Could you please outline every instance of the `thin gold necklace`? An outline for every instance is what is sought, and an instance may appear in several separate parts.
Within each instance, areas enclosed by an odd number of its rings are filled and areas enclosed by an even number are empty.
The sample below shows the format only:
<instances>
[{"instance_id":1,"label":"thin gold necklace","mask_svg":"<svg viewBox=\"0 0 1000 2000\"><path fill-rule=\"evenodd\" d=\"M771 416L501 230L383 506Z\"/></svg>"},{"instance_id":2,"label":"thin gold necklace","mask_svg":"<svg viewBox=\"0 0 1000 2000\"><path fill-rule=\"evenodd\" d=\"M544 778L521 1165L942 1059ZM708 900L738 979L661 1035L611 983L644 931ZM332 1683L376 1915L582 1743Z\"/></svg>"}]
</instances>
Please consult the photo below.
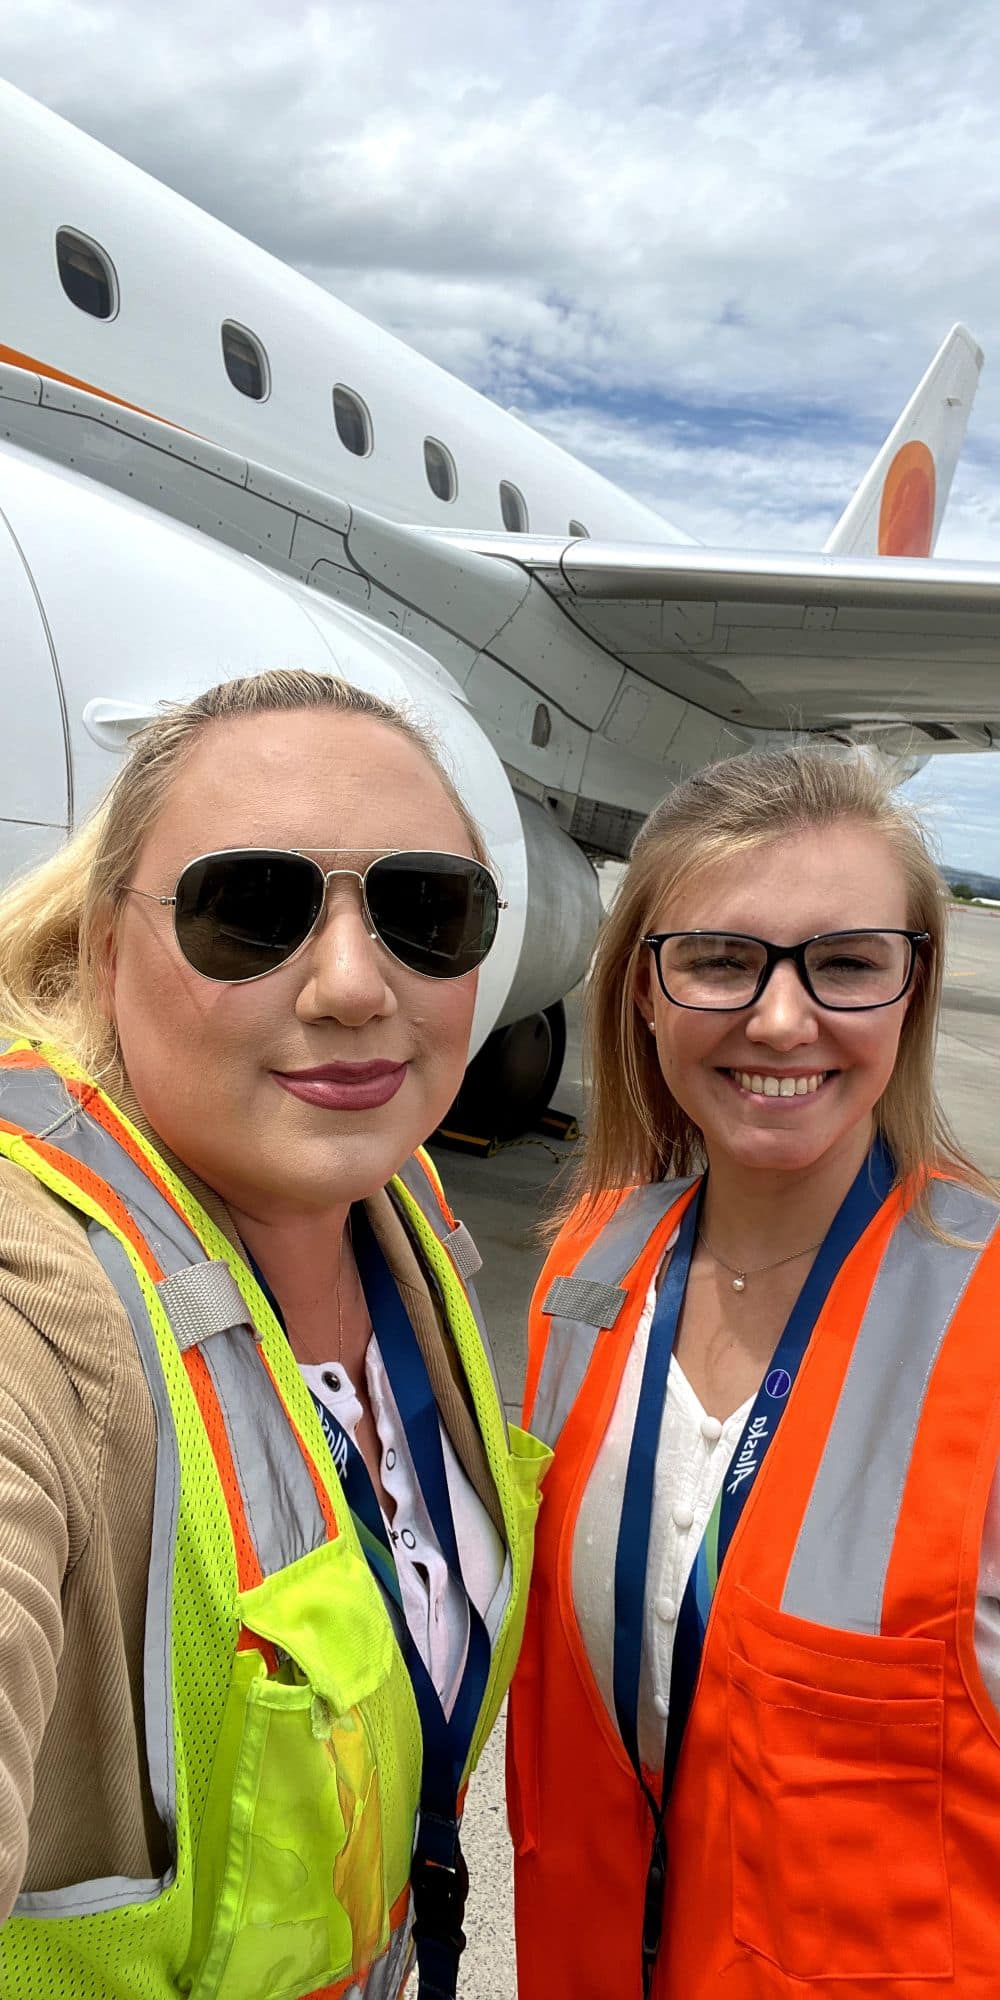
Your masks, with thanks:
<instances>
[{"instance_id":1,"label":"thin gold necklace","mask_svg":"<svg viewBox=\"0 0 1000 2000\"><path fill-rule=\"evenodd\" d=\"M745 1291L747 1276L757 1276L813 1253L820 1247L819 1243L766 1265L749 1271L742 1267L734 1267L712 1249L699 1225L697 1234L712 1259L733 1275L732 1289L739 1294Z\"/></svg>"}]
</instances>

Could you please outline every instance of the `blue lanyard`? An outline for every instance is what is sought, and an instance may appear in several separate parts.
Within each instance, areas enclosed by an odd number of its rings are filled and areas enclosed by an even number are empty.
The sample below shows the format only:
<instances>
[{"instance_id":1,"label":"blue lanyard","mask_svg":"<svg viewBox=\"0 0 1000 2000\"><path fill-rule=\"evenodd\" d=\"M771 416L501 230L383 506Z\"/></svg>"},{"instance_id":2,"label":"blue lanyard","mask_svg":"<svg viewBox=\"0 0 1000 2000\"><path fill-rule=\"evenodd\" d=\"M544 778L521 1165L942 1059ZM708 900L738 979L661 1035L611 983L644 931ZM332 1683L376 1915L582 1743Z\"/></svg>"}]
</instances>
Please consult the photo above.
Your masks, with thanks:
<instances>
[{"instance_id":1,"label":"blue lanyard","mask_svg":"<svg viewBox=\"0 0 1000 2000\"><path fill-rule=\"evenodd\" d=\"M352 1243L364 1294L427 1509L448 1569L467 1597L469 1636L464 1670L450 1717L446 1716L430 1675L407 1629L402 1642L421 1724L423 1751L419 1825L411 1869L419 1982L417 2000L455 2000L459 1959L465 1943L461 1926L469 1880L459 1841L458 1800L466 1760L475 1732L491 1668L491 1647L485 1624L465 1590L442 1449L439 1413L424 1360L395 1282L363 1207L356 1205L351 1214ZM345 1493L353 1513L363 1549L378 1580L384 1583L387 1564L396 1576L391 1544L362 1454L352 1447ZM342 1460L343 1429L324 1420L324 1432ZM280 1320L277 1303L263 1287Z\"/></svg>"},{"instance_id":2,"label":"blue lanyard","mask_svg":"<svg viewBox=\"0 0 1000 2000\"><path fill-rule=\"evenodd\" d=\"M363 1456L352 1439L315 1391L310 1390L340 1482L349 1506L366 1560L387 1597L402 1612L402 1596L390 1536Z\"/></svg>"},{"instance_id":3,"label":"blue lanyard","mask_svg":"<svg viewBox=\"0 0 1000 2000\"><path fill-rule=\"evenodd\" d=\"M646 1890L642 1944L643 1993L649 1994L659 1943L667 1860L664 1820L698 1676L712 1592L742 1512L781 1422L817 1319L839 1270L886 1198L895 1177L894 1163L882 1142L877 1140L831 1224L778 1342L727 1471L720 1498L698 1552L679 1609L673 1653L661 1800L649 1789L642 1770L638 1742L638 1710L647 1569L655 1469L670 1363L693 1257L704 1183L685 1210L651 1324L625 1482L615 1566L614 1702L620 1734L650 1810L655 1832Z\"/></svg>"}]
</instances>

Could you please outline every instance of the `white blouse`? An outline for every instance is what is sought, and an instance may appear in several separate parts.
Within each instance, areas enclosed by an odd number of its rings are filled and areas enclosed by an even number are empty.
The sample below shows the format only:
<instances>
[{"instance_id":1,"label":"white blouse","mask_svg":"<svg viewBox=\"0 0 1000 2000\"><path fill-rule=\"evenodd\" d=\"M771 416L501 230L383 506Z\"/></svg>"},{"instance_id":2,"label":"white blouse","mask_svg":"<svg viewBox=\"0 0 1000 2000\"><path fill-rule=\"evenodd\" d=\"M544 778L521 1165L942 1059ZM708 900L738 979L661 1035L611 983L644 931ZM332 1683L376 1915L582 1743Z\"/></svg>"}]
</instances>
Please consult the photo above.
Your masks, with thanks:
<instances>
[{"instance_id":1,"label":"white blouse","mask_svg":"<svg viewBox=\"0 0 1000 2000\"><path fill-rule=\"evenodd\" d=\"M662 1768L676 1617L691 1568L728 1467L752 1407L751 1397L724 1422L706 1413L675 1357L671 1358L654 1478L654 1502L650 1530L639 1697L638 1732L640 1757L648 1769ZM573 1545L572 1584L576 1613L592 1670L611 1719L615 1717L613 1692L614 1572L625 1478L656 1295L655 1281L650 1288L623 1374L615 1406L582 1499ZM1000 1469L990 1493L981 1551L975 1634L979 1667L994 1703L1000 1709Z\"/></svg>"},{"instance_id":2,"label":"white blouse","mask_svg":"<svg viewBox=\"0 0 1000 2000\"><path fill-rule=\"evenodd\" d=\"M381 1453L380 1469L383 1486L394 1502L393 1518L384 1517L391 1542L407 1626L449 1716L461 1682L470 1635L466 1591L482 1617L493 1642L509 1593L511 1565L502 1540L457 1457L443 1424L439 1428L464 1587L451 1575L426 1505L409 1445L375 1335L371 1336L365 1357L366 1384ZM364 1412L356 1391L341 1363L299 1364L306 1385L354 1441Z\"/></svg>"}]
</instances>

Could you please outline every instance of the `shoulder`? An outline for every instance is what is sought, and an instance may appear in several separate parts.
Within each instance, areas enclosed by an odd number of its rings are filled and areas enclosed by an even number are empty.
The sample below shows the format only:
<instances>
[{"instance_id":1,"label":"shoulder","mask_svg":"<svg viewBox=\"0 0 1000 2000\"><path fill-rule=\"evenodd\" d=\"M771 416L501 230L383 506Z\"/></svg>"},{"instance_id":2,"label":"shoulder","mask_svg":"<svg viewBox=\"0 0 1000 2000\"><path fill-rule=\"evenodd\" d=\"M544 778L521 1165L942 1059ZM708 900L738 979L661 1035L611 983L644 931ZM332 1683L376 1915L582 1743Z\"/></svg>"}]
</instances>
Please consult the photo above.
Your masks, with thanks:
<instances>
[{"instance_id":1,"label":"shoulder","mask_svg":"<svg viewBox=\"0 0 1000 2000\"><path fill-rule=\"evenodd\" d=\"M916 1193L907 1205L915 1223L924 1225L924 1231L947 1247L986 1248L996 1236L1000 1219L1000 1190L984 1178L979 1184L946 1168L931 1170L927 1180L925 1198ZM1000 1241L994 1241L993 1248L1000 1251Z\"/></svg>"},{"instance_id":2,"label":"shoulder","mask_svg":"<svg viewBox=\"0 0 1000 2000\"><path fill-rule=\"evenodd\" d=\"M613 1224L620 1229L626 1227L634 1230L637 1242L650 1234L699 1177L681 1178L605 1189L583 1195L562 1222L553 1243L550 1254L564 1257L567 1252L581 1254Z\"/></svg>"},{"instance_id":3,"label":"shoulder","mask_svg":"<svg viewBox=\"0 0 1000 2000\"><path fill-rule=\"evenodd\" d=\"M76 1303L82 1295L105 1301L114 1294L89 1246L85 1218L21 1167L0 1156L0 1295L31 1317L42 1303L59 1314L65 1290L71 1292Z\"/></svg>"},{"instance_id":4,"label":"shoulder","mask_svg":"<svg viewBox=\"0 0 1000 2000\"><path fill-rule=\"evenodd\" d=\"M122 1305L89 1246L84 1219L20 1167L0 1158L0 1458L28 1443L48 1466L71 1524L86 1532L99 1473L101 1450L113 1394L129 1353L130 1328Z\"/></svg>"}]
</instances>

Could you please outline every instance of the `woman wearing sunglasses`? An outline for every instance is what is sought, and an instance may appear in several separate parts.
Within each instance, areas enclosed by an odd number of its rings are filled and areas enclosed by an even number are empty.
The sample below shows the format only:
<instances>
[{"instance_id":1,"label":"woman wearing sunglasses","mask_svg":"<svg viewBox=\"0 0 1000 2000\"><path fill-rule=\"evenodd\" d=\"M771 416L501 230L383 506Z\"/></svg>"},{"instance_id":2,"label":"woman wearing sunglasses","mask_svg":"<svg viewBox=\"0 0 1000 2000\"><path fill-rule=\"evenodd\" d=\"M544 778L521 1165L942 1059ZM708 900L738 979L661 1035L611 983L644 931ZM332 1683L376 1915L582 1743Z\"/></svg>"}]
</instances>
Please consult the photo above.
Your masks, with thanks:
<instances>
[{"instance_id":1,"label":"woman wearing sunglasses","mask_svg":"<svg viewBox=\"0 0 1000 2000\"><path fill-rule=\"evenodd\" d=\"M453 1099L465 1066L478 969L492 945L501 904L479 831L427 740L394 709L333 679L288 670L228 684L150 724L90 826L0 903L0 1018L11 1040L0 1058L0 1915L0 1987L6 1999L267 2000L395 2000L417 1951L421 1995L454 1995L467 1879L457 1835L461 1793L510 1680L523 1619L541 1449L506 1428L470 1283L477 1259L421 1147Z\"/></svg>"},{"instance_id":2,"label":"woman wearing sunglasses","mask_svg":"<svg viewBox=\"0 0 1000 2000\"><path fill-rule=\"evenodd\" d=\"M949 1133L934 1092L933 1056L941 987L946 892L914 821L872 760L794 751L719 764L672 793L647 819L599 945L587 995L594 1099L579 1185L532 1305L527 1413L556 1454L546 1486L526 1640L512 1697L509 1757L521 2000L789 2000L806 1992L905 2000L941 1993L979 2000L995 1995L1000 1894L1000 1386L998 1197Z\"/></svg>"}]
</instances>

